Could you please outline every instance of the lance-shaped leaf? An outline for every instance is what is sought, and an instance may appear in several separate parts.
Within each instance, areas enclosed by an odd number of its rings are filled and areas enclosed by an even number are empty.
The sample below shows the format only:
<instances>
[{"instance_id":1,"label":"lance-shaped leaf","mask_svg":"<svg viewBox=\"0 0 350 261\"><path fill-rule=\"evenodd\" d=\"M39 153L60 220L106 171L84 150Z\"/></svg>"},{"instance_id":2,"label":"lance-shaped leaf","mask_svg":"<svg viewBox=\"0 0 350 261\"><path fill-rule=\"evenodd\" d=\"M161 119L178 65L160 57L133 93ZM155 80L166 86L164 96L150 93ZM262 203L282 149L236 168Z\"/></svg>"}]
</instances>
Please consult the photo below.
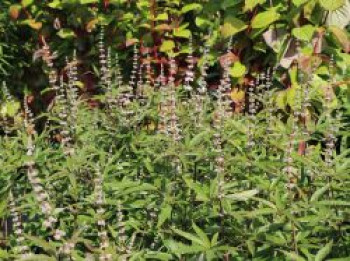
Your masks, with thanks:
<instances>
[{"instance_id":1,"label":"lance-shaped leaf","mask_svg":"<svg viewBox=\"0 0 350 261\"><path fill-rule=\"evenodd\" d=\"M245 201L253 197L254 196L260 192L256 189L251 189L253 190L249 190L233 194L226 195L226 198L231 199L238 201Z\"/></svg>"}]
</instances>

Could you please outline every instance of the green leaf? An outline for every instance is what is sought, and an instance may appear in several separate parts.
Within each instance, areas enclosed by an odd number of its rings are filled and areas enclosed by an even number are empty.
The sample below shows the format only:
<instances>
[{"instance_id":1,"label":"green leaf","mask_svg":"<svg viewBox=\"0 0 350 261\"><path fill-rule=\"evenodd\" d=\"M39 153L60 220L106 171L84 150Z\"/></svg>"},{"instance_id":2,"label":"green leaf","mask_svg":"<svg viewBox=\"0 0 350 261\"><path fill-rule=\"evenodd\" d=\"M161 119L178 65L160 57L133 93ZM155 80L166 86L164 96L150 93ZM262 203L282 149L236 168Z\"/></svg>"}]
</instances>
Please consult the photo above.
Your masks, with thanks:
<instances>
[{"instance_id":1,"label":"green leaf","mask_svg":"<svg viewBox=\"0 0 350 261\"><path fill-rule=\"evenodd\" d=\"M2 106L1 110L1 114L4 115L11 117L14 117L16 115L20 108L20 103L18 102L7 102Z\"/></svg>"},{"instance_id":2,"label":"green leaf","mask_svg":"<svg viewBox=\"0 0 350 261\"><path fill-rule=\"evenodd\" d=\"M0 256L1 260L7 260L7 258L10 258L10 255L7 251L0 249Z\"/></svg>"},{"instance_id":3,"label":"green leaf","mask_svg":"<svg viewBox=\"0 0 350 261\"><path fill-rule=\"evenodd\" d=\"M73 30L65 28L62 29L56 34L60 37L64 39L71 38L75 37L76 36Z\"/></svg>"},{"instance_id":4,"label":"green leaf","mask_svg":"<svg viewBox=\"0 0 350 261\"><path fill-rule=\"evenodd\" d=\"M169 205L165 205L167 206L162 207L160 214L159 214L157 226L158 228L162 226L166 220L170 218L171 216L172 207Z\"/></svg>"},{"instance_id":5,"label":"green leaf","mask_svg":"<svg viewBox=\"0 0 350 261\"><path fill-rule=\"evenodd\" d=\"M198 245L193 245L191 246L183 244L184 243L177 242L173 240L167 240L164 242L167 248L170 249L171 252L178 254L187 254L196 253L200 252L204 250L202 246Z\"/></svg>"},{"instance_id":6,"label":"green leaf","mask_svg":"<svg viewBox=\"0 0 350 261\"><path fill-rule=\"evenodd\" d=\"M330 30L336 38L338 42L339 42L346 53L348 53L350 50L350 40L346 31L336 26L330 26Z\"/></svg>"},{"instance_id":7,"label":"green leaf","mask_svg":"<svg viewBox=\"0 0 350 261\"><path fill-rule=\"evenodd\" d=\"M23 21L22 24L25 24L36 30L40 30L42 27L42 22L38 22L34 19L27 19Z\"/></svg>"},{"instance_id":8,"label":"green leaf","mask_svg":"<svg viewBox=\"0 0 350 261\"><path fill-rule=\"evenodd\" d=\"M42 248L48 253L52 253L54 254L56 250L56 246L52 243L54 242L49 242L38 237L34 236L26 235L26 238L32 242L33 244Z\"/></svg>"},{"instance_id":9,"label":"green leaf","mask_svg":"<svg viewBox=\"0 0 350 261\"><path fill-rule=\"evenodd\" d=\"M160 13L162 14L158 14L155 20L160 21L167 21L169 18L167 13Z\"/></svg>"},{"instance_id":10,"label":"green leaf","mask_svg":"<svg viewBox=\"0 0 350 261\"><path fill-rule=\"evenodd\" d=\"M157 252L150 251L145 254L145 258L151 260L158 260L165 261L172 260L173 258L173 256L171 254L158 252Z\"/></svg>"},{"instance_id":11,"label":"green leaf","mask_svg":"<svg viewBox=\"0 0 350 261\"><path fill-rule=\"evenodd\" d=\"M7 213L6 213L5 209L8 207L7 204L7 200L4 200L0 201L0 218L4 217Z\"/></svg>"},{"instance_id":12,"label":"green leaf","mask_svg":"<svg viewBox=\"0 0 350 261\"><path fill-rule=\"evenodd\" d=\"M201 4L195 3L191 3L193 4L188 4L184 6L181 10L181 14L182 12L183 14L188 12L190 11L197 10L201 11L200 10L203 8Z\"/></svg>"},{"instance_id":13,"label":"green leaf","mask_svg":"<svg viewBox=\"0 0 350 261\"><path fill-rule=\"evenodd\" d=\"M329 254L331 251L333 244L332 240L331 242L327 243L323 248L319 250L315 257L315 261L321 261L325 260L325 259Z\"/></svg>"},{"instance_id":14,"label":"green leaf","mask_svg":"<svg viewBox=\"0 0 350 261\"><path fill-rule=\"evenodd\" d=\"M297 7L299 7L309 1L310 0L292 0L293 4Z\"/></svg>"},{"instance_id":15,"label":"green leaf","mask_svg":"<svg viewBox=\"0 0 350 261\"><path fill-rule=\"evenodd\" d=\"M195 22L198 27L202 27L206 25L210 25L210 21L202 17L197 16L195 20Z\"/></svg>"},{"instance_id":16,"label":"green leaf","mask_svg":"<svg viewBox=\"0 0 350 261\"><path fill-rule=\"evenodd\" d=\"M218 241L218 239L219 233L217 233L219 232L215 233L211 240L211 245L212 247L217 245Z\"/></svg>"},{"instance_id":17,"label":"green leaf","mask_svg":"<svg viewBox=\"0 0 350 261\"><path fill-rule=\"evenodd\" d=\"M230 37L246 29L247 27L247 25L241 20L237 18L233 17L230 16L225 19L224 24L221 28L221 32L224 38Z\"/></svg>"},{"instance_id":18,"label":"green leaf","mask_svg":"<svg viewBox=\"0 0 350 261\"><path fill-rule=\"evenodd\" d=\"M55 0L47 4L50 8L57 9L62 9L62 4L60 0Z\"/></svg>"},{"instance_id":19,"label":"green leaf","mask_svg":"<svg viewBox=\"0 0 350 261\"><path fill-rule=\"evenodd\" d=\"M286 257L287 257L294 261L305 261L305 258L302 257L294 252L290 252L284 251L282 249L282 251Z\"/></svg>"},{"instance_id":20,"label":"green leaf","mask_svg":"<svg viewBox=\"0 0 350 261\"><path fill-rule=\"evenodd\" d=\"M332 11L336 10L341 7L345 4L345 0L319 0L320 5L326 10L328 11Z\"/></svg>"},{"instance_id":21,"label":"green leaf","mask_svg":"<svg viewBox=\"0 0 350 261\"><path fill-rule=\"evenodd\" d=\"M22 4L23 7L27 7L31 5L32 3L33 5L34 0L22 0L21 4Z\"/></svg>"},{"instance_id":22,"label":"green leaf","mask_svg":"<svg viewBox=\"0 0 350 261\"><path fill-rule=\"evenodd\" d=\"M295 28L292 30L292 34L298 39L304 41L310 41L312 38L315 31L315 27L311 25L306 25L301 27Z\"/></svg>"},{"instance_id":23,"label":"green leaf","mask_svg":"<svg viewBox=\"0 0 350 261\"><path fill-rule=\"evenodd\" d=\"M324 187L320 188L314 192L310 199L310 202L313 202L318 201L318 200L325 192L329 190L330 184L326 184Z\"/></svg>"},{"instance_id":24,"label":"green leaf","mask_svg":"<svg viewBox=\"0 0 350 261\"><path fill-rule=\"evenodd\" d=\"M199 238L198 238L192 234L188 233L178 229L174 228L173 227L173 231L177 234L187 239L188 240L198 244L204 247L206 247L206 243L204 242Z\"/></svg>"},{"instance_id":25,"label":"green leaf","mask_svg":"<svg viewBox=\"0 0 350 261\"><path fill-rule=\"evenodd\" d=\"M187 29L175 29L173 34L175 35L173 36L185 38L190 38L191 34L191 31Z\"/></svg>"},{"instance_id":26,"label":"green leaf","mask_svg":"<svg viewBox=\"0 0 350 261\"><path fill-rule=\"evenodd\" d=\"M221 8L225 10L227 8L233 7L239 5L240 3L240 1L224 0L223 1L221 4Z\"/></svg>"},{"instance_id":27,"label":"green leaf","mask_svg":"<svg viewBox=\"0 0 350 261\"><path fill-rule=\"evenodd\" d=\"M253 190L249 190L233 194L226 195L226 198L235 200L239 201L243 201L247 200L251 198L260 192L256 189L251 189Z\"/></svg>"},{"instance_id":28,"label":"green leaf","mask_svg":"<svg viewBox=\"0 0 350 261\"><path fill-rule=\"evenodd\" d=\"M175 47L175 45L174 41L170 40L167 40L163 41L163 42L160 48L161 53L162 52L167 52L172 51Z\"/></svg>"},{"instance_id":29,"label":"green leaf","mask_svg":"<svg viewBox=\"0 0 350 261\"><path fill-rule=\"evenodd\" d=\"M250 11L258 5L261 4L263 4L267 1L265 0L245 0L244 12L245 11Z\"/></svg>"},{"instance_id":30,"label":"green leaf","mask_svg":"<svg viewBox=\"0 0 350 261\"><path fill-rule=\"evenodd\" d=\"M280 18L280 14L277 12L276 8L272 8L272 9L260 13L256 16L254 18L252 21L252 28L256 29L263 28L267 27L268 26L276 21Z\"/></svg>"},{"instance_id":31,"label":"green leaf","mask_svg":"<svg viewBox=\"0 0 350 261\"><path fill-rule=\"evenodd\" d=\"M84 5L84 4L88 4L97 3L100 1L98 0L80 0L80 3Z\"/></svg>"},{"instance_id":32,"label":"green leaf","mask_svg":"<svg viewBox=\"0 0 350 261\"><path fill-rule=\"evenodd\" d=\"M200 238L204 241L205 245L205 247L209 249L211 245L211 243L208 237L204 231L202 230L201 230L193 221L192 226L199 238Z\"/></svg>"},{"instance_id":33,"label":"green leaf","mask_svg":"<svg viewBox=\"0 0 350 261\"><path fill-rule=\"evenodd\" d=\"M20 261L53 261L57 260L56 258L41 254L32 254L30 255L26 256L28 257L23 257L19 259L16 260Z\"/></svg>"},{"instance_id":34,"label":"green leaf","mask_svg":"<svg viewBox=\"0 0 350 261\"><path fill-rule=\"evenodd\" d=\"M231 67L230 72L230 74L232 77L239 78L244 76L246 72L246 68L245 65L244 65L239 61L238 61L234 63L233 67Z\"/></svg>"},{"instance_id":35,"label":"green leaf","mask_svg":"<svg viewBox=\"0 0 350 261\"><path fill-rule=\"evenodd\" d=\"M319 201L315 203L316 205L321 206L345 206L350 207L350 202L346 201L338 200L322 200L324 201Z\"/></svg>"}]
</instances>

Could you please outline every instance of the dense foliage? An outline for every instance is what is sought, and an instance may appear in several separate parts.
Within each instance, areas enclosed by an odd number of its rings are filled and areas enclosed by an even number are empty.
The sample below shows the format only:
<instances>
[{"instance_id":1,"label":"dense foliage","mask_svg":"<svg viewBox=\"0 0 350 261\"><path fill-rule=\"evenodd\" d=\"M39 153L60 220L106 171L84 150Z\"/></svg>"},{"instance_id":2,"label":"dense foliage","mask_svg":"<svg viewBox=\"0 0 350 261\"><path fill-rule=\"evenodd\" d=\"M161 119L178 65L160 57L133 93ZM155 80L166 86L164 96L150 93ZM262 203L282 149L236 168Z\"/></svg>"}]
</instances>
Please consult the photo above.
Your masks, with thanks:
<instances>
[{"instance_id":1,"label":"dense foliage","mask_svg":"<svg viewBox=\"0 0 350 261\"><path fill-rule=\"evenodd\" d=\"M40 1L24 0L18 2L4 0L0 5L6 13L0 12L0 74L3 81L0 120L0 221L3 228L0 237L0 260L268 260L350 260L350 199L349 122L350 114L348 25L350 3L346 0L290 0L185 1L67 0Z\"/></svg>"}]
</instances>

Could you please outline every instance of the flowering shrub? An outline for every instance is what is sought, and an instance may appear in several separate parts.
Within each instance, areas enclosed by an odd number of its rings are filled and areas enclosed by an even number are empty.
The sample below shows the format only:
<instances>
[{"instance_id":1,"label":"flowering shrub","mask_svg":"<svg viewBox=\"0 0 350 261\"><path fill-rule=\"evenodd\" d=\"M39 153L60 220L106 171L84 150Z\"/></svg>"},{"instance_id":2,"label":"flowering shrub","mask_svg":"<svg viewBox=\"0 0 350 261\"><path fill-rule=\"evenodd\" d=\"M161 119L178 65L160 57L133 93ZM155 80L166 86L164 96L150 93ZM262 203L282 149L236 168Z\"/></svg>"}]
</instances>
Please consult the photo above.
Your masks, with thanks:
<instances>
[{"instance_id":1,"label":"flowering shrub","mask_svg":"<svg viewBox=\"0 0 350 261\"><path fill-rule=\"evenodd\" d=\"M0 260L272 260L345 260L349 259L350 171L346 141L339 138L345 128L340 109L344 107L334 94L335 63L332 59L326 64L324 97L310 82L314 80L298 63L291 73L293 84L289 91L294 93L286 97L279 89L278 66L252 74L251 80L244 85L247 90L241 107L232 108L231 95L239 94L239 90L231 93L230 62L228 58L223 59L219 87L208 89L207 77L209 45L205 46L201 59L196 69L191 39L185 72L180 71L173 54L169 53L168 64L152 65L147 58L148 54L140 52L134 44L134 58L129 82L121 76L124 67L119 64L118 54L105 47L103 27L98 47L100 68L99 94L92 97L80 95L79 57L75 54L59 75L55 69L50 49L45 43L43 56L47 69L51 89L56 95L46 112L35 115L29 105L30 96L25 95L23 101L15 101L4 83L2 88L6 102L3 108L0 163L1 195L0 216L6 225L6 239L0 247ZM20 102L24 109L22 114L18 112ZM43 128L38 124L44 120ZM230 42L227 53L231 52Z\"/></svg>"}]
</instances>

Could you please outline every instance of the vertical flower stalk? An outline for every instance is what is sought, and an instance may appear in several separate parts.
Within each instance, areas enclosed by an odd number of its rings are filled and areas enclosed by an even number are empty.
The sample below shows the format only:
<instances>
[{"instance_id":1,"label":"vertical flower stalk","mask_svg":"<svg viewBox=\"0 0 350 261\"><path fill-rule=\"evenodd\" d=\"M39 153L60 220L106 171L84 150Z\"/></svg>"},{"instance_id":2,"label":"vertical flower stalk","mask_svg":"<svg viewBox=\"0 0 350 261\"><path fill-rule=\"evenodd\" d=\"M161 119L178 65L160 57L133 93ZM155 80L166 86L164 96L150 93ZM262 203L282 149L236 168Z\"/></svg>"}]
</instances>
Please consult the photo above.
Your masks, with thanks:
<instances>
[{"instance_id":1,"label":"vertical flower stalk","mask_svg":"<svg viewBox=\"0 0 350 261\"><path fill-rule=\"evenodd\" d=\"M159 128L159 133L167 135L169 134L168 131L169 111L169 107L168 98L169 100L168 93L168 89L166 85L166 81L164 71L164 67L163 63L161 63L160 74L158 78L159 84L160 93L159 112L159 125L158 130Z\"/></svg>"},{"instance_id":2,"label":"vertical flower stalk","mask_svg":"<svg viewBox=\"0 0 350 261\"><path fill-rule=\"evenodd\" d=\"M317 67L315 65L315 68L312 68L311 72L306 78L306 82L301 84L303 92L302 94L301 109L301 116L303 123L303 135L305 139L308 139L309 134L307 130L307 124L308 108L311 106L310 101L310 83L312 79L312 77Z\"/></svg>"},{"instance_id":3,"label":"vertical flower stalk","mask_svg":"<svg viewBox=\"0 0 350 261\"><path fill-rule=\"evenodd\" d=\"M108 47L107 52L107 58L106 73L104 77L104 81L106 81L103 83L105 87L106 97L107 95L106 100L107 106L111 109L113 106L113 102L114 100L112 96L112 51L110 47Z\"/></svg>"},{"instance_id":4,"label":"vertical flower stalk","mask_svg":"<svg viewBox=\"0 0 350 261\"><path fill-rule=\"evenodd\" d=\"M141 62L138 69L138 80L136 86L137 86L136 89L137 100L142 104L144 96L144 84L145 86L144 75L145 77L144 73L145 63Z\"/></svg>"},{"instance_id":5,"label":"vertical flower stalk","mask_svg":"<svg viewBox=\"0 0 350 261\"><path fill-rule=\"evenodd\" d=\"M177 107L176 91L175 82L175 78L177 71L176 61L175 61L174 57L170 57L170 71L168 87L170 92L169 99L169 118L170 116L168 127L168 132L172 138L173 146L176 148L182 138L181 134L181 130L178 118L176 111ZM179 159L176 155L172 160L171 164L173 169L175 173L174 178L175 181L177 180L182 170L182 166ZM174 197L177 192L179 190L177 189L178 183L176 182L174 184L173 191L172 190Z\"/></svg>"},{"instance_id":6,"label":"vertical flower stalk","mask_svg":"<svg viewBox=\"0 0 350 261\"><path fill-rule=\"evenodd\" d=\"M125 228L124 217L122 208L122 204L120 200L118 200L117 203L117 222L118 240L118 249L121 253L125 252L125 245L126 237Z\"/></svg>"},{"instance_id":7,"label":"vertical flower stalk","mask_svg":"<svg viewBox=\"0 0 350 261\"><path fill-rule=\"evenodd\" d=\"M151 58L149 52L150 51L147 51L146 56L145 66L146 72L146 77L145 84L147 88L150 87L151 87L152 81L152 75Z\"/></svg>"},{"instance_id":8,"label":"vertical flower stalk","mask_svg":"<svg viewBox=\"0 0 350 261\"><path fill-rule=\"evenodd\" d=\"M122 75L120 66L118 53L115 53L115 57L114 72L114 79L116 88L120 88L123 83L123 77Z\"/></svg>"},{"instance_id":9,"label":"vertical flower stalk","mask_svg":"<svg viewBox=\"0 0 350 261\"><path fill-rule=\"evenodd\" d=\"M120 107L121 119L124 125L131 127L131 123L132 117L135 113L132 107L132 103L134 98L134 94L137 90L137 84L136 80L139 66L138 65L139 56L138 53L137 45L135 43L134 48L133 61L133 65L129 83L128 85L122 85L120 89L118 100L118 106Z\"/></svg>"},{"instance_id":10,"label":"vertical flower stalk","mask_svg":"<svg viewBox=\"0 0 350 261\"><path fill-rule=\"evenodd\" d=\"M111 91L112 83L112 52L111 47L108 47L107 52L107 64L106 79L106 88L109 93Z\"/></svg>"},{"instance_id":11,"label":"vertical flower stalk","mask_svg":"<svg viewBox=\"0 0 350 261\"><path fill-rule=\"evenodd\" d=\"M131 253L132 255L132 250L133 250L137 234L138 233L134 232L131 237L129 242L126 248L126 253L130 255Z\"/></svg>"},{"instance_id":12,"label":"vertical flower stalk","mask_svg":"<svg viewBox=\"0 0 350 261\"><path fill-rule=\"evenodd\" d=\"M132 89L136 89L137 85L136 81L136 77L138 70L139 65L138 60L139 62L139 56L137 44L134 44L133 51L133 61L132 70L131 72L129 84Z\"/></svg>"},{"instance_id":13,"label":"vertical flower stalk","mask_svg":"<svg viewBox=\"0 0 350 261\"><path fill-rule=\"evenodd\" d=\"M219 86L217 90L217 99L216 110L214 116L213 123L214 133L213 138L215 157L215 172L216 174L218 187L217 188L218 198L220 206L220 212L221 228L223 228L222 225L224 214L223 205L222 201L224 197L223 187L225 180L225 172L224 163L225 163L223 150L222 145L222 133L224 126L224 119L226 118L225 97L225 86L222 82Z\"/></svg>"},{"instance_id":14,"label":"vertical flower stalk","mask_svg":"<svg viewBox=\"0 0 350 261\"><path fill-rule=\"evenodd\" d=\"M218 93L220 93L221 100L224 112L224 116L227 117L228 115L229 109L227 105L228 105L229 99L228 101L227 91L228 85L230 85L229 66L230 63L227 58L223 62L223 74L218 87Z\"/></svg>"},{"instance_id":15,"label":"vertical flower stalk","mask_svg":"<svg viewBox=\"0 0 350 261\"><path fill-rule=\"evenodd\" d=\"M292 196L292 192L291 190L295 187L298 177L298 170L294 165L293 154L296 141L296 137L298 134L299 129L298 124L298 120L301 113L300 110L301 93L300 88L296 87L296 92L295 101L293 112L290 117L291 117L291 132L289 135L286 147L285 157L284 160L286 165L284 169L284 172L288 180L287 183L287 187L289 190L291 198Z\"/></svg>"},{"instance_id":16,"label":"vertical flower stalk","mask_svg":"<svg viewBox=\"0 0 350 261\"><path fill-rule=\"evenodd\" d=\"M43 52L43 59L46 64L48 68L49 84L52 89L56 92L56 96L58 92L57 79L57 73L54 69L53 59L55 55L54 55L51 53L49 45L44 41Z\"/></svg>"},{"instance_id":17,"label":"vertical flower stalk","mask_svg":"<svg viewBox=\"0 0 350 261\"><path fill-rule=\"evenodd\" d=\"M28 159L25 163L27 168L27 176L30 183L33 189L34 195L36 200L39 204L42 212L45 218L43 224L45 228L52 230L57 222L57 220L53 213L54 209L49 201L49 197L39 177L39 172L36 168L34 159L35 151L34 137L36 133L34 123L33 114L30 109L27 102L28 97L25 94L24 101L24 110L25 114L24 123L27 133L27 153ZM53 232L54 239L59 240L66 234L59 229L55 229Z\"/></svg>"},{"instance_id":18,"label":"vertical flower stalk","mask_svg":"<svg viewBox=\"0 0 350 261\"><path fill-rule=\"evenodd\" d=\"M223 95L224 114L225 118L228 118L232 116L233 112L232 113L231 102L231 96L230 98L231 86L230 67L231 63L229 54L231 54L232 45L233 41L233 37L230 37L227 48L227 55L223 62L223 73L222 78L220 81L219 89L221 85L221 91Z\"/></svg>"},{"instance_id":19,"label":"vertical flower stalk","mask_svg":"<svg viewBox=\"0 0 350 261\"><path fill-rule=\"evenodd\" d=\"M209 49L210 47L208 43L205 43L205 47L204 47L202 59L203 59L201 68L200 69L200 75L198 81L199 88L198 89L198 93L203 95L207 93L207 82L206 80L207 76L208 64L209 56L208 58L209 53Z\"/></svg>"},{"instance_id":20,"label":"vertical flower stalk","mask_svg":"<svg viewBox=\"0 0 350 261\"><path fill-rule=\"evenodd\" d=\"M247 141L246 145L247 155L247 163L246 161L247 173L249 175L251 175L253 170L253 151L255 144L255 139L256 117L257 107L256 105L257 101L256 99L255 92L259 83L260 79L259 73L255 81L251 80L248 86L248 101L247 108L248 112L247 121ZM251 188L252 184L250 181L249 185Z\"/></svg>"},{"instance_id":21,"label":"vertical flower stalk","mask_svg":"<svg viewBox=\"0 0 350 261\"><path fill-rule=\"evenodd\" d=\"M95 186L95 197L97 210L98 220L97 219L98 230L99 242L100 242L99 246L101 254L100 253L99 260L101 261L105 261L112 260L112 255L108 253L106 253L106 250L109 246L109 241L106 228L106 222L103 216L105 212L105 210L103 206L105 204L104 200L103 183L103 176L102 174L99 166L97 166L96 171L96 176L94 180Z\"/></svg>"},{"instance_id":22,"label":"vertical flower stalk","mask_svg":"<svg viewBox=\"0 0 350 261\"><path fill-rule=\"evenodd\" d=\"M273 121L273 117L274 109L272 101L272 97L273 89L272 91L273 82L273 78L275 74L276 67L272 68L271 70L270 66L267 70L266 75L266 121L267 125L266 132L267 136L273 132L272 125Z\"/></svg>"},{"instance_id":23,"label":"vertical flower stalk","mask_svg":"<svg viewBox=\"0 0 350 261\"><path fill-rule=\"evenodd\" d=\"M327 126L329 126L326 131L324 140L326 148L324 153L325 155L325 162L327 170L327 179L329 186L332 181L331 175L333 174L334 168L334 158L336 138L337 128L336 123L332 117L332 113L333 91L333 87L335 80L334 76L335 72L335 64L333 54L330 59L329 67L329 71L330 79L325 91L325 117L328 122ZM333 198L333 192L330 188L329 193L329 198Z\"/></svg>"},{"instance_id":24,"label":"vertical flower stalk","mask_svg":"<svg viewBox=\"0 0 350 261\"><path fill-rule=\"evenodd\" d=\"M255 105L257 113L262 108L263 104L263 97L266 90L266 75L264 71L259 74L260 83L257 86L257 97Z\"/></svg>"},{"instance_id":25,"label":"vertical flower stalk","mask_svg":"<svg viewBox=\"0 0 350 261\"><path fill-rule=\"evenodd\" d=\"M284 159L285 166L283 169L282 173L286 176L287 180L286 186L288 191L288 195L291 202L291 205L294 200L294 195L293 191L297 185L299 170L300 169L296 167L296 163L294 162L293 155L295 148L296 140L296 136L299 130L298 125L298 118L300 114L299 108L297 106L300 101L300 95L296 94L295 108L294 109L293 114L291 114L291 132L288 137ZM294 220L290 220L291 224L291 238L294 250L298 255L298 249L296 237L296 233L295 224ZM296 214L292 209L290 215L294 216Z\"/></svg>"},{"instance_id":26,"label":"vertical flower stalk","mask_svg":"<svg viewBox=\"0 0 350 261\"><path fill-rule=\"evenodd\" d=\"M202 65L200 69L200 75L198 81L198 87L195 94L195 114L196 112L195 124L196 128L201 128L202 126L204 116L205 112L205 103L207 91L207 84L206 77L207 79L208 61L209 47L208 43L206 43L204 49L202 59Z\"/></svg>"},{"instance_id":27,"label":"vertical flower stalk","mask_svg":"<svg viewBox=\"0 0 350 261\"><path fill-rule=\"evenodd\" d=\"M14 100L10 93L8 89L5 81L2 82L2 87L4 96L6 103L11 104L15 103L14 102ZM5 139L11 132L11 130L9 126L9 120L6 114L7 112L3 115L3 122L4 120L3 126L4 133L5 135Z\"/></svg>"},{"instance_id":28,"label":"vertical flower stalk","mask_svg":"<svg viewBox=\"0 0 350 261\"><path fill-rule=\"evenodd\" d=\"M58 114L59 118L60 130L61 142L65 155L70 155L72 151L71 150L71 141L72 143L71 133L69 127L68 110L68 106L69 106L65 90L65 86L64 82L63 75L61 75L60 80L60 86L58 95L56 97L57 105L59 105L59 112Z\"/></svg>"},{"instance_id":29,"label":"vertical flower stalk","mask_svg":"<svg viewBox=\"0 0 350 261\"><path fill-rule=\"evenodd\" d=\"M78 78L77 65L78 61L77 58L76 51L74 51L73 56L73 58L71 62L66 58L68 71L67 74L68 75L67 96L70 109L70 113L68 119L69 126L71 129L71 135L74 135L76 131L77 116L78 108Z\"/></svg>"},{"instance_id":30,"label":"vertical flower stalk","mask_svg":"<svg viewBox=\"0 0 350 261\"><path fill-rule=\"evenodd\" d=\"M184 85L184 89L190 93L190 95L193 89L192 84L194 80L194 65L193 48L193 40L191 36L189 39L189 44L188 49L189 47L189 52L186 60L187 62L187 68L185 72Z\"/></svg>"},{"instance_id":31,"label":"vertical flower stalk","mask_svg":"<svg viewBox=\"0 0 350 261\"><path fill-rule=\"evenodd\" d=\"M18 254L21 258L25 258L29 256L29 252L30 250L28 246L26 245L23 230L23 225L21 219L21 215L17 210L16 202L13 196L12 191L10 191L9 198L9 208L13 223L14 235L15 233L16 238L15 243L16 241L16 246L14 250L15 254Z\"/></svg>"},{"instance_id":32,"label":"vertical flower stalk","mask_svg":"<svg viewBox=\"0 0 350 261\"><path fill-rule=\"evenodd\" d=\"M254 137L254 132L256 120L256 104L255 93L256 85L259 81L259 75L257 75L256 82L252 81L249 83L248 90L248 114L247 135L248 139L247 144L247 151L251 151L255 144Z\"/></svg>"},{"instance_id":33,"label":"vertical flower stalk","mask_svg":"<svg viewBox=\"0 0 350 261\"><path fill-rule=\"evenodd\" d=\"M295 142L296 128L294 127L295 123L293 118L292 125L292 130L289 136L286 146L285 156L284 158L285 166L283 170L284 173L287 179L287 183L286 185L289 191L291 197L291 189L295 188L296 170L293 164L293 154ZM290 116L293 117L294 119L294 116Z\"/></svg>"},{"instance_id":34,"label":"vertical flower stalk","mask_svg":"<svg viewBox=\"0 0 350 261\"><path fill-rule=\"evenodd\" d=\"M101 25L100 30L98 45L99 56L100 70L101 88L102 86L103 91L106 91L107 88L109 75L108 70L108 62L106 54L105 43L105 29L104 25Z\"/></svg>"},{"instance_id":35,"label":"vertical flower stalk","mask_svg":"<svg viewBox=\"0 0 350 261\"><path fill-rule=\"evenodd\" d=\"M170 123L168 127L168 131L172 136L174 144L175 143L179 142L181 140L181 136L180 132L181 132L179 125L178 118L176 114L176 109L177 105L176 100L176 90L175 83L176 67L176 63L173 57L170 60L170 72L169 83L168 87L170 90L169 104L170 108L170 119L169 121Z\"/></svg>"}]
</instances>

